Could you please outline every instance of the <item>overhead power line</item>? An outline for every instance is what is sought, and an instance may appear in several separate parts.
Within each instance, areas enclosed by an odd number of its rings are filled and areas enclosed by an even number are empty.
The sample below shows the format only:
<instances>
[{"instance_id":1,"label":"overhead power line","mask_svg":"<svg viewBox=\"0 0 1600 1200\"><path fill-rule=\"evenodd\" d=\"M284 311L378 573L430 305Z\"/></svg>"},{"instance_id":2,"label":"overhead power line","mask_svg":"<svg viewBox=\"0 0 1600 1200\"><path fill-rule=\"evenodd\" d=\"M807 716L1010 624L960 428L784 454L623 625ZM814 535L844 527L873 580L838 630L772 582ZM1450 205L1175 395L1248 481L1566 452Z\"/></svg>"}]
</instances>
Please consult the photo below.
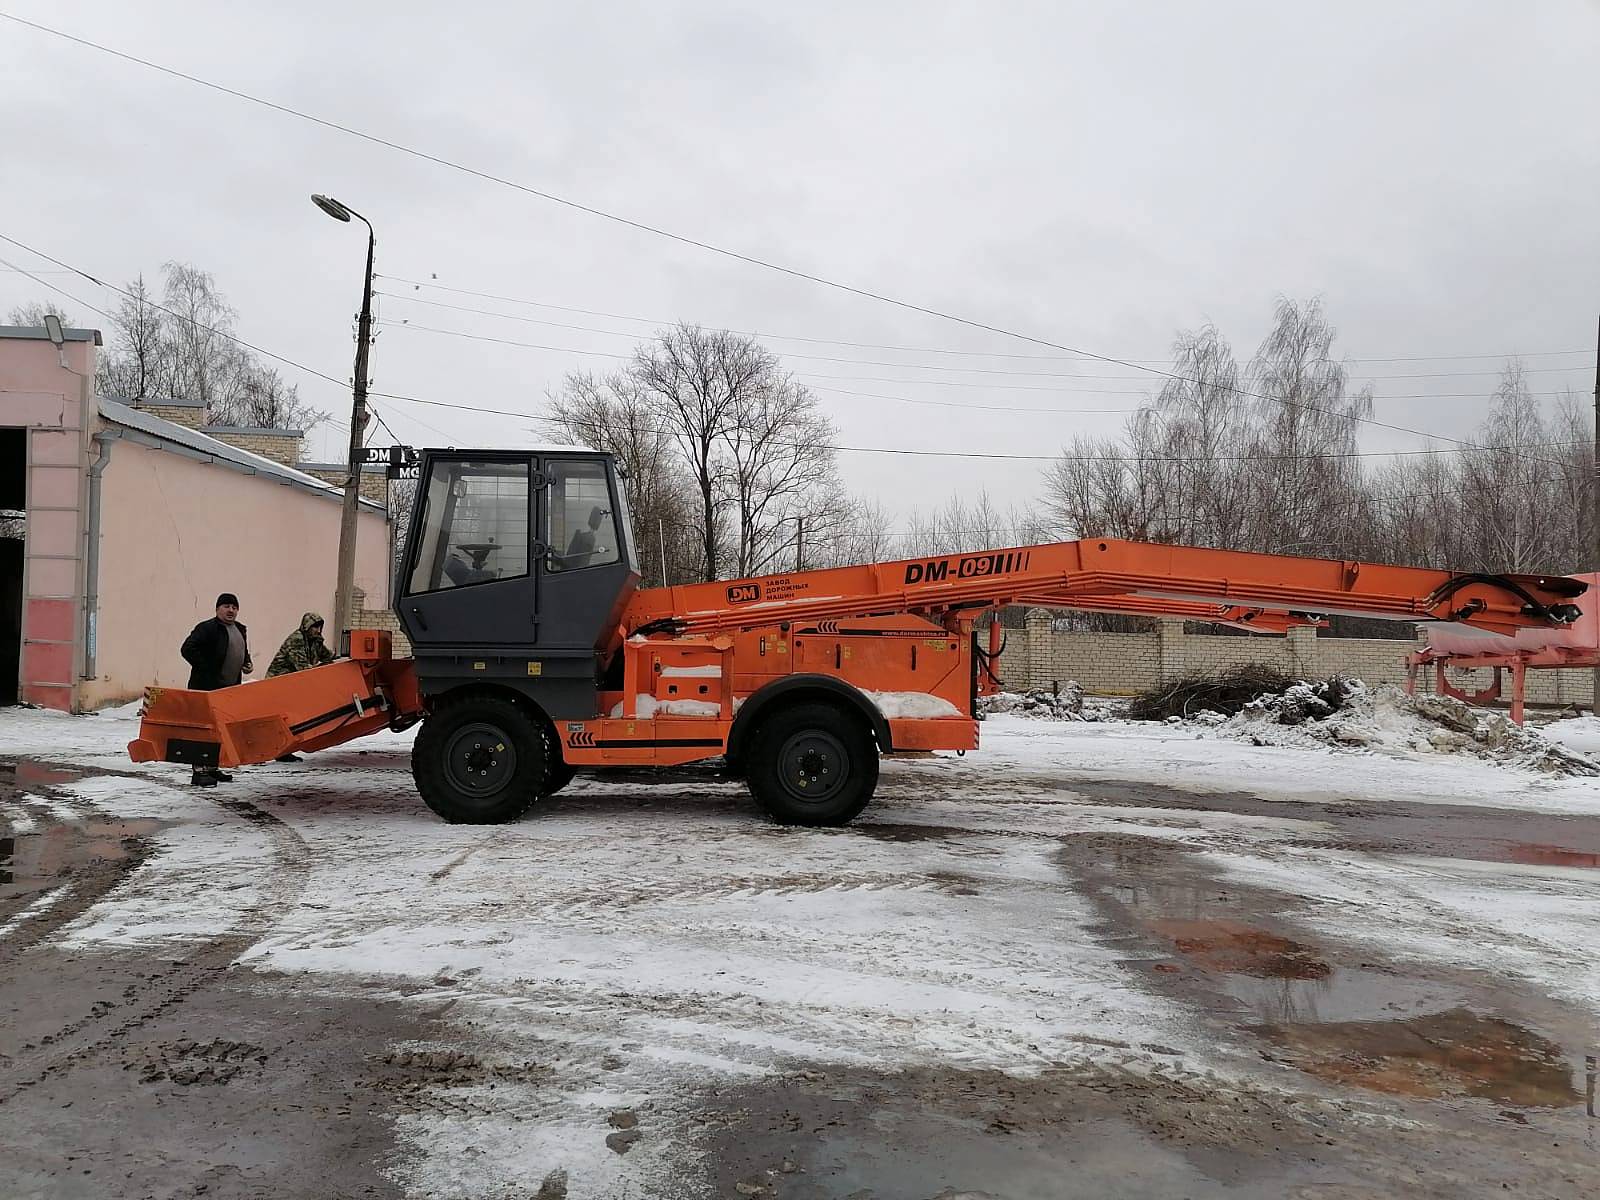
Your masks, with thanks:
<instances>
[{"instance_id":1,"label":"overhead power line","mask_svg":"<svg viewBox=\"0 0 1600 1200\"><path fill-rule=\"evenodd\" d=\"M808 380L883 383L901 385L992 390L1016 390L1085 395L1150 395L1148 388L1078 388L1057 386L942 380L910 380L876 376L838 375L796 372L795 377ZM628 360L634 356L629 354L551 345L390 320L379 321L382 326L501 345L588 357ZM1386 395L1384 399L1445 399L1482 398L1483 392L1462 393L1406 393ZM1529 392L1532 396L1558 396L1560 391ZM1221 390L1232 392L1237 390L1216 385ZM1093 376L1077 378L1103 378Z\"/></svg>"},{"instance_id":2,"label":"overhead power line","mask_svg":"<svg viewBox=\"0 0 1600 1200\"><path fill-rule=\"evenodd\" d=\"M1112 455L1026 454L971 451L951 451L777 440L770 444L812 447L850 453L1011 461L1059 462L1064 461L1177 462L1181 463L1221 461L1301 461L1407 457L1503 450L1518 452L1526 448L1519 446L1473 446L1416 450L1312 452L1293 454L1252 453L1216 456L1118 454ZM473 413L511 417L567 428L584 423L567 421L561 418L522 411L468 405L394 393L374 392L373 396L409 403ZM656 427L632 425L633 431L667 437L677 436L673 430ZM1588 445L1580 442L1551 442L1538 445L1549 447Z\"/></svg>"},{"instance_id":3,"label":"overhead power line","mask_svg":"<svg viewBox=\"0 0 1600 1200\"><path fill-rule=\"evenodd\" d=\"M962 458L1013 461L1061 461L1062 455L1027 455L987 452L922 450L888 447L862 447L834 444L823 447L840 452L947 458ZM342 387L344 382L319 370L251 343L233 334L208 326L145 297L142 301L174 318L223 338L263 356ZM1361 451L1283 455L1242 455L1233 458L1297 460L1390 457L1453 452L1480 451L1487 448L1468 443L1459 443L1460 450ZM524 412L502 410L437 401L395 393L373 392L371 396L422 405L558 424L558 419ZM133 294L3 233L0 239L96 285L133 300ZM116 317L19 266L17 271L114 323ZM1170 461L1209 461L1186 456L1169 456ZM1085 461L1098 461L1112 456L1078 456ZM671 436L671 431L658 429L648 431L663 436ZM1523 457L1523 447L1504 447ZM329 417L330 423L342 429L348 426ZM1554 460L1538 459L1551 465L1563 466ZM16 266L6 260L0 259L0 265ZM1555 447L1568 443L1549 443Z\"/></svg>"},{"instance_id":4,"label":"overhead power line","mask_svg":"<svg viewBox=\"0 0 1600 1200\"><path fill-rule=\"evenodd\" d=\"M1198 382L1159 368L1086 350L917 303L785 265L612 212L437 155L98 43L0 10L0 17L28 28L270 110L372 144L634 230L846 294L1049 349L1146 372L1180 382ZM1308 412L1314 412L1424 438L1436 437L1470 447L1470 442L1350 414L1232 386L1225 390Z\"/></svg>"},{"instance_id":5,"label":"overhead power line","mask_svg":"<svg viewBox=\"0 0 1600 1200\"><path fill-rule=\"evenodd\" d=\"M850 342L832 342L826 339L803 338L712 326L706 323L690 322L722 332L769 341L795 341L860 348L972 357L996 357L1037 361L1066 362L1085 360L1064 356L1028 355ZM396 292L379 290L375 295L413 304L572 331L584 332L635 341L650 340L652 335L554 321L474 307L429 300ZM947 372L1128 381L1127 375L1088 375L1066 372L1022 371L1000 368L972 367L845 358L784 352L783 358ZM681 322L632 316L490 296L494 299L650 325L658 329L674 326ZM1469 377L1500 374L1500 367L1470 371L1411 373L1384 375L1360 373L1363 379L1382 380ZM1524 373L1564 373L1587 372L1588 363L1567 367L1524 367ZM1530 355L1498 355L1438 356L1439 362L1455 358L1497 358L1505 361ZM1338 364L1403 360L1346 358ZM1172 358L1131 360L1146 363L1171 364ZM392 282L413 282L384 276ZM417 283L415 287L443 285ZM1548 355L1579 352L1543 352Z\"/></svg>"}]
</instances>

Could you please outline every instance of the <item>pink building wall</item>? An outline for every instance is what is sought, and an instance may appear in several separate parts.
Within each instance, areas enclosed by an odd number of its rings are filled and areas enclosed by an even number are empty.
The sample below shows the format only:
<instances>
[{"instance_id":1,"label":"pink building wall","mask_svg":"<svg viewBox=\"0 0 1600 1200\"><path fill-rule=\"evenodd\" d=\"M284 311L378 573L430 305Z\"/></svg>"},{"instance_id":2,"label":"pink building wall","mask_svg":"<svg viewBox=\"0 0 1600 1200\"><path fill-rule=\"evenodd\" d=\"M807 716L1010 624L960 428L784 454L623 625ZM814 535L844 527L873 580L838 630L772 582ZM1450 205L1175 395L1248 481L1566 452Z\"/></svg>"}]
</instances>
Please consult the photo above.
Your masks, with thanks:
<instances>
[{"instance_id":1,"label":"pink building wall","mask_svg":"<svg viewBox=\"0 0 1600 1200\"><path fill-rule=\"evenodd\" d=\"M82 666L83 597L89 420L97 348L92 340L70 340L60 350L46 339L0 338L0 425L25 428L28 516L23 573L23 608L20 677L22 699L48 707L71 711L75 704L77 678Z\"/></svg>"},{"instance_id":2,"label":"pink building wall","mask_svg":"<svg viewBox=\"0 0 1600 1200\"><path fill-rule=\"evenodd\" d=\"M332 616L341 505L339 498L134 440L135 434L110 439L110 454L102 475L98 537L98 602L94 622L93 677L85 677L90 665L87 605L91 467L101 454L93 434L120 428L101 419L92 384L98 335L78 332L61 349L29 332L0 335L0 426L25 429L27 522L24 552L20 679L22 700L71 712L137 698L151 684L183 686L189 671L177 650L193 624L213 614L215 595L224 590L239 594L259 677L282 640L309 608ZM383 513L364 508L359 517L355 580L374 608L388 606L389 527Z\"/></svg>"},{"instance_id":3,"label":"pink building wall","mask_svg":"<svg viewBox=\"0 0 1600 1200\"><path fill-rule=\"evenodd\" d=\"M256 678L262 677L280 642L298 626L302 612L314 609L330 620L330 640L341 506L336 495L319 494L126 440L118 440L104 471L100 547L100 594L95 678L84 682L80 702L85 709L137 698L148 684L183 687L189 674L178 648L196 623L213 615L216 595L234 591L241 600L240 620L248 627ZM358 524L355 580L373 608L388 606L389 531L383 513L363 509Z\"/></svg>"}]
</instances>

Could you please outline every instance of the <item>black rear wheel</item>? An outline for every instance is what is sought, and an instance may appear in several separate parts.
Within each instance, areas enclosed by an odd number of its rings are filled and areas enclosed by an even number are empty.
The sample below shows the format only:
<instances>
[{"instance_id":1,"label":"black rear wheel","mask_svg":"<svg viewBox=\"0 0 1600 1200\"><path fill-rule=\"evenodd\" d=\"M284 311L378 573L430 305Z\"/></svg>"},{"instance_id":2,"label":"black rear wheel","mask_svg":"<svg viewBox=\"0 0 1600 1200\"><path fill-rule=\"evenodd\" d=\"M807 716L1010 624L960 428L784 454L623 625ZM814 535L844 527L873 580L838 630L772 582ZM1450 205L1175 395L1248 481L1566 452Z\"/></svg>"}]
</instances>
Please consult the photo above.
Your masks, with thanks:
<instances>
[{"instance_id":1,"label":"black rear wheel","mask_svg":"<svg viewBox=\"0 0 1600 1200\"><path fill-rule=\"evenodd\" d=\"M828 704L799 704L768 716L754 735L743 764L750 791L762 808L781 823L814 826L845 825L863 810L873 796L879 773L879 754L871 733L862 721Z\"/></svg>"},{"instance_id":2,"label":"black rear wheel","mask_svg":"<svg viewBox=\"0 0 1600 1200\"><path fill-rule=\"evenodd\" d=\"M485 824L508 822L522 815L546 789L552 756L546 731L536 717L507 698L479 695L444 702L424 720L413 747L412 768L417 788L427 806L450 823Z\"/></svg>"}]
</instances>

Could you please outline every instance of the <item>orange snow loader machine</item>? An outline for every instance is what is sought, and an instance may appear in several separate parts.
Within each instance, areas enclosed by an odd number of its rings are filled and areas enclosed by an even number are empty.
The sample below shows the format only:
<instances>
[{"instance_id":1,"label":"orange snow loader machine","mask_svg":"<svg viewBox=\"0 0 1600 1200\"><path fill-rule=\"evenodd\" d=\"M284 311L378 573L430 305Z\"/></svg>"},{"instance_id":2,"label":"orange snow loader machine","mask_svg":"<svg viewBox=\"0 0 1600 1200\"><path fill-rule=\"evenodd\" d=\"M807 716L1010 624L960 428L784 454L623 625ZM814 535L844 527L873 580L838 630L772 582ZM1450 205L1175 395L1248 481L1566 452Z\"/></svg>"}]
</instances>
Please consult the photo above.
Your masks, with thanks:
<instances>
[{"instance_id":1,"label":"orange snow loader machine","mask_svg":"<svg viewBox=\"0 0 1600 1200\"><path fill-rule=\"evenodd\" d=\"M591 451L425 450L419 453L419 487L393 592L395 614L413 646L412 659L394 659L386 631L351 630L347 658L320 668L211 692L150 688L132 759L227 767L328 748L381 729L400 730L421 721L411 758L416 785L425 803L449 822L511 821L587 768L665 766L721 757L774 819L802 825L843 825L863 810L876 788L880 755L912 751L967 751L978 747L977 698L998 689L999 623L990 622L986 648L976 635L980 618L1008 604L1186 618L1274 634L1336 614L1461 623L1500 633L1576 621L1585 583L1562 577L1472 574L1112 540L1090 539L643 590L622 483L613 457Z\"/></svg>"}]
</instances>

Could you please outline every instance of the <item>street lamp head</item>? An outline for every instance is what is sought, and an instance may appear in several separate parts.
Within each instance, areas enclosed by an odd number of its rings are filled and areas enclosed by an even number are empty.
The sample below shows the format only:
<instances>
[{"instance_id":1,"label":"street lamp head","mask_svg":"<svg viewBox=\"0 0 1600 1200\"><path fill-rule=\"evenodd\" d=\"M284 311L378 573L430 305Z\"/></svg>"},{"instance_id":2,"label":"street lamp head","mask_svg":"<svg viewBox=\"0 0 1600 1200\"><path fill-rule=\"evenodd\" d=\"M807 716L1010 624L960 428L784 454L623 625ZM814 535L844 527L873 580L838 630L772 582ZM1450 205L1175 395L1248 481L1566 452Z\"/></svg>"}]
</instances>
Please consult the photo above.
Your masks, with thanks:
<instances>
[{"instance_id":1,"label":"street lamp head","mask_svg":"<svg viewBox=\"0 0 1600 1200\"><path fill-rule=\"evenodd\" d=\"M342 222L349 222L352 218L352 212L338 201L330 197L319 194L313 194L311 198L314 204L328 215Z\"/></svg>"},{"instance_id":2,"label":"street lamp head","mask_svg":"<svg viewBox=\"0 0 1600 1200\"><path fill-rule=\"evenodd\" d=\"M65 341L62 321L59 315L54 313L47 313L42 320L49 339L58 349L64 346Z\"/></svg>"}]
</instances>

